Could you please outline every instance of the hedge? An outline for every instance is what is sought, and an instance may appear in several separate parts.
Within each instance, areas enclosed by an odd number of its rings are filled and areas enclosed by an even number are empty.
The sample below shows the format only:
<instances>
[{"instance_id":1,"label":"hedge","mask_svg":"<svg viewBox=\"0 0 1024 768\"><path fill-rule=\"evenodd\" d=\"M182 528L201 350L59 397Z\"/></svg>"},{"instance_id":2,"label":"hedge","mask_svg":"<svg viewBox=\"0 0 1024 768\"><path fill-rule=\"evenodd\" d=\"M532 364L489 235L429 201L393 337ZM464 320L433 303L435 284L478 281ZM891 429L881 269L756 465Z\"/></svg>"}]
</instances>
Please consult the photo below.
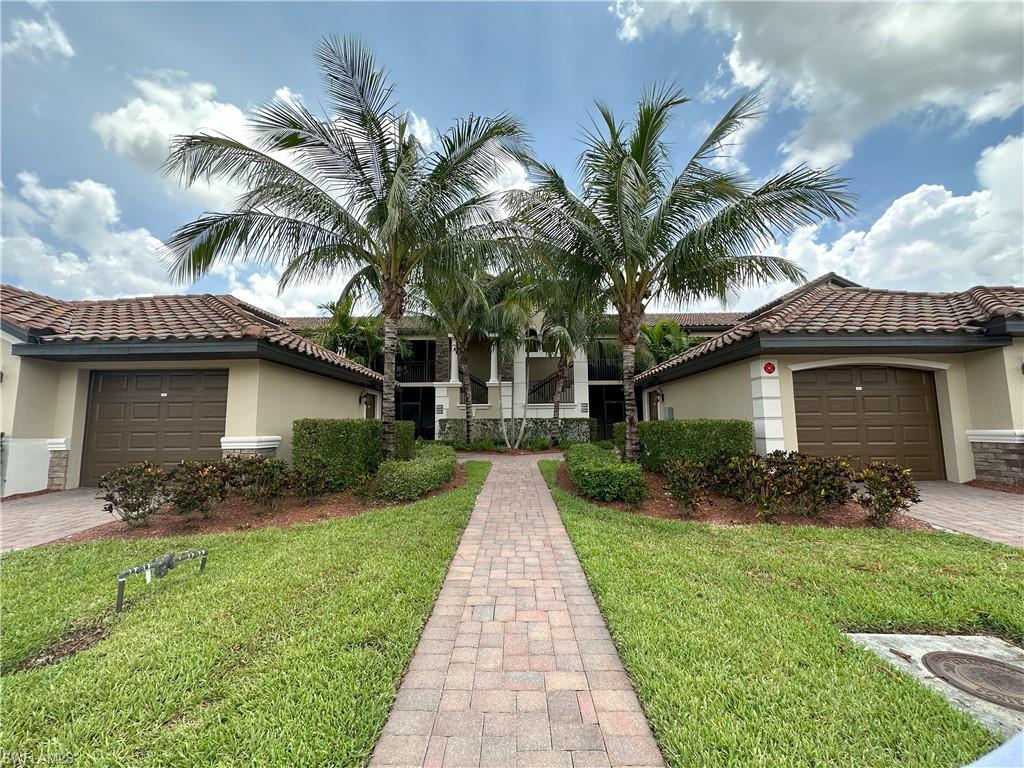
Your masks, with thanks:
<instances>
[{"instance_id":1,"label":"hedge","mask_svg":"<svg viewBox=\"0 0 1024 768\"><path fill-rule=\"evenodd\" d=\"M389 460L381 464L376 477L375 494L380 499L396 501L406 501L414 499L442 486L456 475L457 457L454 449L447 445L426 443L419 448L412 460Z\"/></svg>"},{"instance_id":2,"label":"hedge","mask_svg":"<svg viewBox=\"0 0 1024 768\"><path fill-rule=\"evenodd\" d=\"M562 444L590 442L596 430L597 424L596 419L584 418L561 418L561 440ZM443 441L464 441L465 433L465 420L461 418L440 419L437 439ZM548 418L528 418L523 438L524 442L550 437L553 431L554 419ZM475 419L474 424L475 431L474 440L492 440L503 441L503 437L500 419ZM516 418L515 423L519 424L520 420Z\"/></svg>"},{"instance_id":3,"label":"hedge","mask_svg":"<svg viewBox=\"0 0 1024 768\"><path fill-rule=\"evenodd\" d=\"M292 451L292 463L297 474L309 483L310 490L339 491L353 487L364 477L376 472L383 458L383 424L377 419L300 419L293 422ZM413 422L396 422L396 456L407 459L413 456L415 443Z\"/></svg>"},{"instance_id":4,"label":"hedge","mask_svg":"<svg viewBox=\"0 0 1024 768\"><path fill-rule=\"evenodd\" d=\"M610 450L594 445L581 443L570 445L565 452L566 467L571 481L579 492L589 498L602 501L623 501L629 503L639 503L647 496L647 485L643 470L639 464L631 462L623 463Z\"/></svg>"},{"instance_id":5,"label":"hedge","mask_svg":"<svg viewBox=\"0 0 1024 768\"><path fill-rule=\"evenodd\" d=\"M638 424L640 455L639 460L647 471L662 471L667 461L682 460L697 464L704 464L721 455L742 456L753 450L753 427L750 421L738 419L692 419L678 420L643 421ZM613 426L613 442L624 453L625 439L625 424L621 422Z\"/></svg>"}]
</instances>

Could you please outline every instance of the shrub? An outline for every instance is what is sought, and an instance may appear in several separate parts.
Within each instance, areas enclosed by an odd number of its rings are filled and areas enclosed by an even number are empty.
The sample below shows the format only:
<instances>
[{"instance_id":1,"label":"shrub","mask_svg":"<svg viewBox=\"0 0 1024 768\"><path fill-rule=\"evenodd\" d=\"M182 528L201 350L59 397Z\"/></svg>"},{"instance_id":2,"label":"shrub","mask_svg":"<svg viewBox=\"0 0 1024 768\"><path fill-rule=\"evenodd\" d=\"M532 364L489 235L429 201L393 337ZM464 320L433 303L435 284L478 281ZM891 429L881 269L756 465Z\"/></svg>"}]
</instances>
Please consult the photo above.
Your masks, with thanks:
<instances>
[{"instance_id":1,"label":"shrub","mask_svg":"<svg viewBox=\"0 0 1024 768\"><path fill-rule=\"evenodd\" d=\"M457 465L457 457L454 449L448 445L427 443L422 445L411 460L391 460L381 463L375 482L375 495L381 499L393 501L409 501L440 487L455 477Z\"/></svg>"},{"instance_id":2,"label":"shrub","mask_svg":"<svg viewBox=\"0 0 1024 768\"><path fill-rule=\"evenodd\" d=\"M149 516L155 512L165 501L165 490L164 486L165 474L162 468L149 462L118 466L102 476L99 481L100 489L104 492L98 497L106 502L103 509L127 523L129 527L139 527L147 524Z\"/></svg>"},{"instance_id":3,"label":"shrub","mask_svg":"<svg viewBox=\"0 0 1024 768\"><path fill-rule=\"evenodd\" d=\"M675 460L666 464L665 469L668 491L683 514L692 514L707 498L706 490L709 484L707 471L704 466L688 462L684 460Z\"/></svg>"},{"instance_id":4,"label":"shrub","mask_svg":"<svg viewBox=\"0 0 1024 768\"><path fill-rule=\"evenodd\" d=\"M893 463L876 461L865 466L857 476L857 480L863 485L863 489L857 494L857 501L869 509L869 518L874 525L881 527L888 525L896 514L909 509L912 504L918 503L921 499L911 476L911 471Z\"/></svg>"},{"instance_id":5,"label":"shrub","mask_svg":"<svg viewBox=\"0 0 1024 768\"><path fill-rule=\"evenodd\" d=\"M565 455L567 469L570 479L579 492L589 498L604 501L623 501L629 503L639 503L647 496L647 485L641 466L636 463L621 463L614 453L591 444L572 444L566 448Z\"/></svg>"},{"instance_id":6,"label":"shrub","mask_svg":"<svg viewBox=\"0 0 1024 768\"><path fill-rule=\"evenodd\" d=\"M184 460L169 474L170 500L175 512L179 514L190 514L198 512L204 517L210 517L216 504L224 500L227 494L227 486L223 462L203 462Z\"/></svg>"},{"instance_id":7,"label":"shrub","mask_svg":"<svg viewBox=\"0 0 1024 768\"><path fill-rule=\"evenodd\" d=\"M542 438L536 438L524 441L521 447L526 450L531 451L541 451L550 449L552 446L552 439L548 437L544 437Z\"/></svg>"},{"instance_id":8,"label":"shrub","mask_svg":"<svg viewBox=\"0 0 1024 768\"><path fill-rule=\"evenodd\" d=\"M612 442L621 455L625 455L626 430L626 426L625 422L616 422L613 426Z\"/></svg>"},{"instance_id":9,"label":"shrub","mask_svg":"<svg viewBox=\"0 0 1024 768\"><path fill-rule=\"evenodd\" d=\"M661 471L667 461L680 459L699 464L706 464L720 455L739 456L748 454L753 449L753 428L751 422L737 419L692 419L678 420L645 421L639 423L640 461L644 468L650 471ZM623 423L622 432L622 450L624 450L625 432Z\"/></svg>"},{"instance_id":10,"label":"shrub","mask_svg":"<svg viewBox=\"0 0 1024 768\"><path fill-rule=\"evenodd\" d=\"M263 457L257 454L247 456L229 456L222 461L225 480L229 488L249 501L267 508L274 506L282 497L289 481L288 465L281 459Z\"/></svg>"},{"instance_id":11,"label":"shrub","mask_svg":"<svg viewBox=\"0 0 1024 768\"><path fill-rule=\"evenodd\" d=\"M322 492L346 490L359 482L360 477L376 472L382 460L383 452L383 424L377 420L300 419L293 423L292 461L298 479L297 486L304 495L311 496ZM400 445L402 451L412 452L411 431L407 428L413 426L411 422L399 422L396 426L396 447Z\"/></svg>"},{"instance_id":12,"label":"shrub","mask_svg":"<svg viewBox=\"0 0 1024 768\"><path fill-rule=\"evenodd\" d=\"M408 460L413 458L416 452L415 423L411 421L396 421L395 426L396 450L395 458L402 460Z\"/></svg>"}]
</instances>

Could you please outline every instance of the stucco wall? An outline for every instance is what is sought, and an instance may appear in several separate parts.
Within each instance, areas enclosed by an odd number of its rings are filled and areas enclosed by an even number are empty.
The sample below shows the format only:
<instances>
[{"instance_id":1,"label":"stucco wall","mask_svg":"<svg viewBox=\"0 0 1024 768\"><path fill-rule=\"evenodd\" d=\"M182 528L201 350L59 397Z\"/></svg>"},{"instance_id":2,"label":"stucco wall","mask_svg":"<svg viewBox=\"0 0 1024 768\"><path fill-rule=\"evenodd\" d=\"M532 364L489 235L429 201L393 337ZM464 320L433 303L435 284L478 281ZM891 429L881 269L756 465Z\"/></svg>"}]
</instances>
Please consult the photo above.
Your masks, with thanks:
<instances>
[{"instance_id":1,"label":"stucco wall","mask_svg":"<svg viewBox=\"0 0 1024 768\"><path fill-rule=\"evenodd\" d=\"M252 392L248 375L236 393L232 387L233 372L229 377L228 412L250 407L255 414L253 431L244 434L259 435L278 435L283 438L276 455L286 460L291 458L292 422L300 418L325 418L354 419L363 417L363 407L359 402L359 396L365 390L361 386L263 361L256 361L258 374L256 402L252 400ZM238 425L233 422L230 428L235 429ZM228 430L227 434L238 434Z\"/></svg>"},{"instance_id":2,"label":"stucco wall","mask_svg":"<svg viewBox=\"0 0 1024 768\"><path fill-rule=\"evenodd\" d=\"M731 419L753 419L754 414L748 361L742 361L662 384L656 388L662 392L661 418L667 418L665 409L671 407L675 419L704 418ZM643 402L647 403L647 390L642 390Z\"/></svg>"},{"instance_id":3,"label":"stucco wall","mask_svg":"<svg viewBox=\"0 0 1024 768\"><path fill-rule=\"evenodd\" d=\"M1021 367L1024 363L1024 339L1017 339L1012 346L976 352L964 355L966 381L970 394L970 409L971 429L1024 429L1024 374ZM975 396L982 392L984 396Z\"/></svg>"}]
</instances>

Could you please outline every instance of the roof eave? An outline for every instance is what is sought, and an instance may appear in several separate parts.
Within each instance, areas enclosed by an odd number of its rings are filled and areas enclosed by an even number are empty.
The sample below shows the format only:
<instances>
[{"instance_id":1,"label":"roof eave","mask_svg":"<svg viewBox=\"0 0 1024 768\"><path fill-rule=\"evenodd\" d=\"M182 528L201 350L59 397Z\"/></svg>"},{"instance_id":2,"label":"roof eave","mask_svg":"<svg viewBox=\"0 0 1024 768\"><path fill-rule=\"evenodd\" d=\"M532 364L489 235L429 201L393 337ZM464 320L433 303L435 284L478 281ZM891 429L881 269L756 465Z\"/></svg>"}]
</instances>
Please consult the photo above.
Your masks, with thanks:
<instances>
[{"instance_id":1,"label":"roof eave","mask_svg":"<svg viewBox=\"0 0 1024 768\"><path fill-rule=\"evenodd\" d=\"M341 367L271 343L261 339L239 339L233 340L155 341L117 342L105 341L32 343L14 344L12 350L13 355L58 362L94 362L156 360L175 361L229 359L260 359L374 389L382 388L382 381L356 370Z\"/></svg>"},{"instance_id":2,"label":"roof eave","mask_svg":"<svg viewBox=\"0 0 1024 768\"><path fill-rule=\"evenodd\" d=\"M1013 342L1009 335L986 335L967 333L895 333L857 334L797 334L793 333L773 334L758 333L750 337L646 377L641 374L636 384L642 388L682 378L754 356L769 354L836 354L957 353L1006 346Z\"/></svg>"}]
</instances>

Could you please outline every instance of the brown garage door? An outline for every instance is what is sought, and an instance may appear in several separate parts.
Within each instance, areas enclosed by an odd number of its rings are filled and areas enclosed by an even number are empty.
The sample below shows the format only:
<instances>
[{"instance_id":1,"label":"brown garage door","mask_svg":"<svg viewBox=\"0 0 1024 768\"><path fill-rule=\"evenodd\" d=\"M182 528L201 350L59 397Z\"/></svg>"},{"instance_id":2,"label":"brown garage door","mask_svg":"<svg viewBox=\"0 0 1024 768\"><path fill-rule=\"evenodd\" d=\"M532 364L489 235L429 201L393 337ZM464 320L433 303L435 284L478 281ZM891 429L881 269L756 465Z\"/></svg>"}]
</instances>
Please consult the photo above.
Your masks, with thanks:
<instances>
[{"instance_id":1,"label":"brown garage door","mask_svg":"<svg viewBox=\"0 0 1024 768\"><path fill-rule=\"evenodd\" d=\"M866 460L893 461L911 469L915 478L920 480L945 478L933 376L930 371L887 367L851 366L797 371L793 373L796 419L800 450L813 455L842 455L854 457L859 464Z\"/></svg>"},{"instance_id":2,"label":"brown garage door","mask_svg":"<svg viewBox=\"0 0 1024 768\"><path fill-rule=\"evenodd\" d=\"M83 461L82 484L95 486L103 474L119 464L148 461L170 468L185 458L214 460L221 457L220 438L224 436L228 374L226 370L93 371L91 382Z\"/></svg>"}]
</instances>

